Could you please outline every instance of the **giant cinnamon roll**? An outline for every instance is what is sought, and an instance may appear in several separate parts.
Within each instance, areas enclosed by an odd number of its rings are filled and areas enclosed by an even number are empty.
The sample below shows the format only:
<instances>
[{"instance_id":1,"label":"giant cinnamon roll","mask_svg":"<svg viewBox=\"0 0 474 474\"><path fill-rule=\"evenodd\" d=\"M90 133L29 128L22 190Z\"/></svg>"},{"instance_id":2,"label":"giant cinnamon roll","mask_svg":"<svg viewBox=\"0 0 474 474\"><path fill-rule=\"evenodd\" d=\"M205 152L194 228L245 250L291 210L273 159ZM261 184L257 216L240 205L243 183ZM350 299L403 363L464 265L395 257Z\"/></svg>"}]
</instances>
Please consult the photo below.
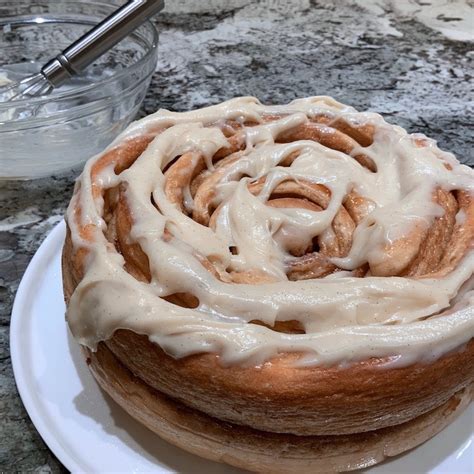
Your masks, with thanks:
<instances>
[{"instance_id":1,"label":"giant cinnamon roll","mask_svg":"<svg viewBox=\"0 0 474 474\"><path fill-rule=\"evenodd\" d=\"M68 232L63 255L63 275L68 323L100 385L132 415L168 441L201 456L259 472L293 472L342 471L370 465L422 443L445 426L471 402L474 361L474 172L423 135L410 135L373 113L360 113L327 97L312 97L281 106L264 106L253 98L239 98L211 107L185 113L160 111L131 125L105 152L89 160L78 182L67 215Z\"/></svg>"}]
</instances>

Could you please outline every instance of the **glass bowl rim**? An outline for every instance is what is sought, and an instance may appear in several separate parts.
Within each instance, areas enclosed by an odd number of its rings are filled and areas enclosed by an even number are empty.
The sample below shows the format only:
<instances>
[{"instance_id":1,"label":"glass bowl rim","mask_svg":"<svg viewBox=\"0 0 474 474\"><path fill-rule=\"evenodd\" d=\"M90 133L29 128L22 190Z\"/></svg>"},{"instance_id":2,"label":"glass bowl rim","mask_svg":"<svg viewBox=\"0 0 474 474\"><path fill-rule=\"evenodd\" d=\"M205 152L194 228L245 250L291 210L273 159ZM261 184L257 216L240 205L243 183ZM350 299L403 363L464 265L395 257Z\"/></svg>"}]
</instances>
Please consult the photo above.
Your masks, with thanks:
<instances>
[{"instance_id":1,"label":"glass bowl rim","mask_svg":"<svg viewBox=\"0 0 474 474\"><path fill-rule=\"evenodd\" d=\"M135 62L109 77L99 82L75 88L71 90L60 93L54 95L54 100L58 100L78 97L88 92L120 79L139 68L150 60L156 52L158 44L159 35L157 29L151 20L146 20L143 24L129 34L127 38L136 33L137 29L144 27L151 31L152 36L144 55ZM38 96L40 97L22 99L11 102L0 102L0 110L14 107L37 106L52 100L50 96ZM0 18L0 26L7 24L14 24L15 22L22 23L28 19L32 20L31 23L44 24L33 20L42 14L29 14L27 15L20 15ZM90 5L104 7L112 12L117 6L100 2L88 1L86 3ZM26 4L28 2L20 2ZM100 22L99 19L96 24Z\"/></svg>"}]
</instances>

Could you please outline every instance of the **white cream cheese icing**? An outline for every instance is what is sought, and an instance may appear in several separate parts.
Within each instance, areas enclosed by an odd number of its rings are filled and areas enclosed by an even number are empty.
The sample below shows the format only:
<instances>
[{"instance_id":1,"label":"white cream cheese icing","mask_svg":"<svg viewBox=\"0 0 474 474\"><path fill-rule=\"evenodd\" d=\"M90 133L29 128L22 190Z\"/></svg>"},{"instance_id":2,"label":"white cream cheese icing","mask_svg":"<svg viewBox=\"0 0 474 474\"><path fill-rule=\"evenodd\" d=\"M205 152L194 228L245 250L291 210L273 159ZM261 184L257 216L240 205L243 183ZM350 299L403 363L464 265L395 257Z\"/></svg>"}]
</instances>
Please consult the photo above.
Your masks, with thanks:
<instances>
[{"instance_id":1,"label":"white cream cheese icing","mask_svg":"<svg viewBox=\"0 0 474 474\"><path fill-rule=\"evenodd\" d=\"M223 363L259 364L282 352L304 352L303 364L338 363L374 357L389 357L401 364L438 357L474 338L474 292L468 284L474 271L474 251L470 249L456 269L443 278L355 277L344 271L315 280L289 281L284 270L288 255L284 247L287 240L303 241L328 232L346 194L352 190L374 202L372 212L356 227L349 255L334 260L340 268L351 270L364 263L384 260L383 246L406 235L415 223L428 227L435 218L445 211L431 199L434 189L474 191L474 172L427 140L427 146L417 147L414 142L418 138L384 121L378 114L358 112L325 96L296 100L285 106L263 106L255 98L245 97L188 113L175 113L163 110L134 123L110 146L109 150L130 138L160 131L130 168L117 175L112 166L101 171L100 184L104 189L126 183L126 196L133 222L129 241L138 242L150 261L151 283L138 281L124 269L124 257L111 249L104 235L103 198L93 198L91 170L101 155L89 160L79 180L80 189L72 199L67 215L74 246L88 248L86 272L71 298L66 317L77 341L93 349L120 327L146 335L175 358L202 352L218 352ZM194 221L166 197L164 169L175 157L194 151L205 157L208 168L213 169L211 157L229 142L217 124L230 119L242 122L251 120L260 124L244 129L246 147L240 159L225 170L216 184L216 204L222 204L213 230ZM322 113L355 124L372 124L376 130L373 144L352 151L364 154L374 161L377 171L373 173L348 155L308 140L276 144L276 136L308 121L308 117ZM297 182L307 181L325 185L331 192L329 205L320 212L305 209L273 208L265 204L274 187L289 178ZM198 256L208 257L227 270L242 271L257 267L276 281L258 285L227 283L218 279L203 266ZM299 320L306 334L284 334L249 322L257 319L271 326L277 321ZM163 297L186 291L199 299L198 308L184 308L165 301ZM96 225L92 242L82 239L77 226L89 223ZM263 190L255 196L248 190L248 183L265 176ZM289 167L280 166L281 161L296 150L300 153ZM194 207L193 199L188 188L183 203L188 210ZM279 121L261 122L266 114L283 114ZM162 238L165 228L174 236L169 242ZM455 220L460 223L466 218L461 211Z\"/></svg>"}]
</instances>

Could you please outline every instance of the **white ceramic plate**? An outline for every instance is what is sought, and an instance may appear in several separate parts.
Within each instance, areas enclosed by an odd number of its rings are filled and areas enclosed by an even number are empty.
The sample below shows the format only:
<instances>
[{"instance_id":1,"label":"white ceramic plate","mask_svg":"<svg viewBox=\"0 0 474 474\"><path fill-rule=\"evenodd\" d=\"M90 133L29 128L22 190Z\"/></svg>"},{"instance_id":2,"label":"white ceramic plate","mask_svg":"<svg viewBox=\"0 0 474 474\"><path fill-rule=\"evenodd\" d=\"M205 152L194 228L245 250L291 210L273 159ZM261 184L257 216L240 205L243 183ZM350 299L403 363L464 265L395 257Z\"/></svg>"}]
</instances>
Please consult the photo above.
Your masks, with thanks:
<instances>
[{"instance_id":1,"label":"white ceramic plate","mask_svg":"<svg viewBox=\"0 0 474 474\"><path fill-rule=\"evenodd\" d=\"M32 260L20 284L13 309L11 324L11 355L16 382L23 402L34 424L47 444L66 467L73 472L141 472L201 474L236 474L242 471L198 458L168 444L142 426L128 415L100 390L88 370L77 345L69 333L64 318L65 308L62 293L60 255L65 233L65 225L62 221L45 240ZM472 406L457 420L430 441L406 454L369 470L371 474L382 473L461 473L472 474L474 470L474 410Z\"/></svg>"}]
</instances>

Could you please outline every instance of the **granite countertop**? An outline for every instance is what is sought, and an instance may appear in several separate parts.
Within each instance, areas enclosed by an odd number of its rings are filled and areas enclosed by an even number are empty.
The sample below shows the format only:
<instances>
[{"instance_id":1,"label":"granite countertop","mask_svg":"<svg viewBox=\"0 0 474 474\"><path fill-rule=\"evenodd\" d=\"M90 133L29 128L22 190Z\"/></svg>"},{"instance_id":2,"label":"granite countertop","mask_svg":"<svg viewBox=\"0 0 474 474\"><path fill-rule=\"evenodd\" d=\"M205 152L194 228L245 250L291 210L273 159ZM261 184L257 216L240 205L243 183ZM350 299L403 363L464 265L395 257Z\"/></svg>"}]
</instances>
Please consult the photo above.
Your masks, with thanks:
<instances>
[{"instance_id":1,"label":"granite countertop","mask_svg":"<svg viewBox=\"0 0 474 474\"><path fill-rule=\"evenodd\" d=\"M320 0L266 1L244 0L203 0L199 2L172 0L156 21L161 34L158 67L141 111L144 115L160 108L184 110L216 103L235 96L251 94L268 103L285 103L297 97L312 95L330 95L359 109L368 109L381 113L391 122L436 139L441 147L454 153L462 162L468 162L473 143L473 110L469 108L470 84L472 69L473 13L467 2L426 0ZM74 172L68 174L30 182L5 182L0 184L0 471L60 472L65 470L43 442L28 417L16 390L9 353L9 324L12 305L20 280L29 261L52 227L61 220L72 191Z\"/></svg>"}]
</instances>

